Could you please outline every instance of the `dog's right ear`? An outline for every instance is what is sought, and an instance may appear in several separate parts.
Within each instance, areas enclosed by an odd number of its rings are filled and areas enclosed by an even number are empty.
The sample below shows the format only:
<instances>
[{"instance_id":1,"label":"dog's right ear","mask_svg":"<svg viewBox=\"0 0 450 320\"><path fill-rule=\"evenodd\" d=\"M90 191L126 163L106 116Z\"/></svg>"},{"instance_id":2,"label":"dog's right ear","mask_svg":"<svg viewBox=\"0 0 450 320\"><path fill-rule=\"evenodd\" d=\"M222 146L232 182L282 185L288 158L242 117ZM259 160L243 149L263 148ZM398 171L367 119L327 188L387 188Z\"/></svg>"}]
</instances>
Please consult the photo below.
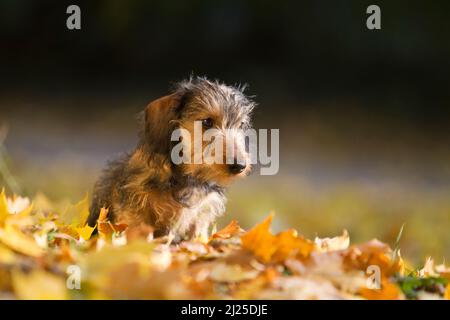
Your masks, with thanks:
<instances>
[{"instance_id":1,"label":"dog's right ear","mask_svg":"<svg viewBox=\"0 0 450 320\"><path fill-rule=\"evenodd\" d=\"M147 145L154 152L167 154L168 151L169 153L171 129L173 128L172 121L177 119L177 111L180 101L180 96L176 94L172 94L158 99L150 103L146 108L144 112L144 138Z\"/></svg>"}]
</instances>

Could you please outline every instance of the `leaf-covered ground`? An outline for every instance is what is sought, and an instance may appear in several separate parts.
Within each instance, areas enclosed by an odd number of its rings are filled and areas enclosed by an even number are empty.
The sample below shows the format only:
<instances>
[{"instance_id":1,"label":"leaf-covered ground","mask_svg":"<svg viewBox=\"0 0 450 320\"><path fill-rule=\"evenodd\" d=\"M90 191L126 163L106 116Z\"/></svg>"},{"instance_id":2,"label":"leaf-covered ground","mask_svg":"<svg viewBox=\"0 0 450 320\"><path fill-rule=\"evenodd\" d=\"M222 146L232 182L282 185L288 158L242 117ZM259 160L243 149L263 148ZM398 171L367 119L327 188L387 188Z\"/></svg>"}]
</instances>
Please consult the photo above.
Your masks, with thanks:
<instances>
[{"instance_id":1,"label":"leaf-covered ground","mask_svg":"<svg viewBox=\"0 0 450 320\"><path fill-rule=\"evenodd\" d=\"M423 268L415 270L405 264L398 248L391 249L388 245L375 240L360 244L351 244L347 231L338 237L310 240L298 235L293 228L273 235L269 229L274 215L270 215L247 232L241 229L237 221L233 221L224 228L213 233L209 239L169 244L167 238L153 239L151 227L129 228L125 225L115 225L108 221L107 209L103 209L95 229L83 224L88 214L88 198L61 210L51 209L51 205L43 206L33 205L29 199L15 196L7 197L3 191L0 195L0 299L437 299L450 298L450 269L443 265L435 265L432 259L428 259Z\"/></svg>"}]
</instances>

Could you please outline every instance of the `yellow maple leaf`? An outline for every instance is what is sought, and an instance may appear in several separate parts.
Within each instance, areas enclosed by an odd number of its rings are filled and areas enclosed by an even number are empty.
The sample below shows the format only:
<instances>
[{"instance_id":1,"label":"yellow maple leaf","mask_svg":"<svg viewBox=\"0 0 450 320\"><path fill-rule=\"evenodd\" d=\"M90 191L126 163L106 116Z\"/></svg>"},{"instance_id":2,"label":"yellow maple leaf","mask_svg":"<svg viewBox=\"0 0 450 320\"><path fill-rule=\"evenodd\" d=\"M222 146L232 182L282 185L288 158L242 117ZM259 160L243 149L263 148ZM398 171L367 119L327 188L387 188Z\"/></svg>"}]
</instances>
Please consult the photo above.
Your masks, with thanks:
<instances>
[{"instance_id":1,"label":"yellow maple leaf","mask_svg":"<svg viewBox=\"0 0 450 320\"><path fill-rule=\"evenodd\" d=\"M42 256L44 252L42 248L38 246L34 239L26 235L21 231L14 226L6 225L4 229L0 229L0 242L1 242L15 251L33 257L38 257Z\"/></svg>"},{"instance_id":2,"label":"yellow maple leaf","mask_svg":"<svg viewBox=\"0 0 450 320\"><path fill-rule=\"evenodd\" d=\"M92 234L96 227L97 226L92 227L87 224L84 227L76 228L76 230L78 234L80 237L81 238L86 241L89 240Z\"/></svg>"},{"instance_id":3,"label":"yellow maple leaf","mask_svg":"<svg viewBox=\"0 0 450 320\"><path fill-rule=\"evenodd\" d=\"M450 283L449 283L446 288L446 290L444 296L445 299L450 300Z\"/></svg>"},{"instance_id":4,"label":"yellow maple leaf","mask_svg":"<svg viewBox=\"0 0 450 320\"><path fill-rule=\"evenodd\" d=\"M86 194L85 198L78 202L77 204L68 206L65 211L60 218L60 223L67 226L78 227L84 225L89 215L89 201L88 194Z\"/></svg>"},{"instance_id":5,"label":"yellow maple leaf","mask_svg":"<svg viewBox=\"0 0 450 320\"><path fill-rule=\"evenodd\" d=\"M32 271L28 275L15 269L12 273L12 283L15 295L20 299L25 300L63 300L68 298L66 286L64 279L42 270L37 269Z\"/></svg>"},{"instance_id":6,"label":"yellow maple leaf","mask_svg":"<svg viewBox=\"0 0 450 320\"><path fill-rule=\"evenodd\" d=\"M80 262L83 272L83 280L93 283L97 286L101 286L114 279L110 277L110 273L114 270L128 263L135 262L144 267L142 271L150 272L150 267L152 263L151 256L155 245L142 240L138 240L134 242L120 247L105 246L102 250L90 252L82 258Z\"/></svg>"},{"instance_id":7,"label":"yellow maple leaf","mask_svg":"<svg viewBox=\"0 0 450 320\"><path fill-rule=\"evenodd\" d=\"M263 222L257 225L241 237L242 245L243 248L250 251L263 262L281 262L292 256L307 257L314 248L314 244L308 240L298 236L296 231L292 229L282 232L275 236L270 233L270 226L273 218L273 214L270 214Z\"/></svg>"},{"instance_id":8,"label":"yellow maple leaf","mask_svg":"<svg viewBox=\"0 0 450 320\"><path fill-rule=\"evenodd\" d=\"M9 214L8 208L7 201L4 188L0 194L0 225L2 225L5 221Z\"/></svg>"}]
</instances>

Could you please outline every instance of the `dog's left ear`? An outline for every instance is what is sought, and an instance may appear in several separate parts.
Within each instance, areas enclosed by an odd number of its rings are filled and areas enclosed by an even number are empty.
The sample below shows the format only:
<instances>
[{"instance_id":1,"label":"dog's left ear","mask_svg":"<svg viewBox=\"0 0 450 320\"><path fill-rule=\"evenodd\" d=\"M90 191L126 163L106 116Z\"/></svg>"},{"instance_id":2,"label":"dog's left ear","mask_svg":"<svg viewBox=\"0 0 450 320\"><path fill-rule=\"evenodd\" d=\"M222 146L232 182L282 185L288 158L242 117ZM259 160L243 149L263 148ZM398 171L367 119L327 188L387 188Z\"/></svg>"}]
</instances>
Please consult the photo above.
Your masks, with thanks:
<instances>
[{"instance_id":1,"label":"dog's left ear","mask_svg":"<svg viewBox=\"0 0 450 320\"><path fill-rule=\"evenodd\" d=\"M180 96L176 94L172 94L158 99L150 103L146 108L144 114L145 121L144 126L146 144L150 147L152 151L160 153L168 153L170 146L170 137L173 126L171 122L177 119L177 111L180 101Z\"/></svg>"}]
</instances>

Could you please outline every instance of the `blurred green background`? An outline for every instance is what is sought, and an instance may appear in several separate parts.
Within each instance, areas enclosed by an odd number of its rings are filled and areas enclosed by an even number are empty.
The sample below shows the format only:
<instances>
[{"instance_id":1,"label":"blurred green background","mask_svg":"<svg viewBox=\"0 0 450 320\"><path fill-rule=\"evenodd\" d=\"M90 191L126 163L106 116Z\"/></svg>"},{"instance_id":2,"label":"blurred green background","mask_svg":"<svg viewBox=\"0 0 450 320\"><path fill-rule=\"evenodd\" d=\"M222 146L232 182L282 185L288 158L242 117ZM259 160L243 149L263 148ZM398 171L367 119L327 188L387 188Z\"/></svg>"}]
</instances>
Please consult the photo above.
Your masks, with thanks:
<instances>
[{"instance_id":1,"label":"blurred green background","mask_svg":"<svg viewBox=\"0 0 450 320\"><path fill-rule=\"evenodd\" d=\"M4 138L3 158L12 176L0 175L0 185L8 184L30 198L42 192L53 201L79 200L92 186L107 160L135 147L137 129L135 116L149 101L167 93L171 83L187 77L192 73L220 79L228 83L249 83L248 93L255 96L259 106L255 114L255 128L280 128L280 172L274 176L260 176L257 172L229 189L228 215L221 220L222 225L234 217L245 227L251 226L272 211L276 212L274 231L294 226L308 237L337 235L345 228L349 230L352 242L365 241L375 237L392 244L404 222L405 228L401 242L402 254L417 264L430 254L439 262L450 259L450 188L450 49L448 16L450 3L446 1L376 1L382 11L382 31L368 31L365 26L367 1L136 1L57 1L3 0L0 5L0 139ZM70 31L65 28L66 6L77 3L82 9L82 30Z\"/></svg>"}]
</instances>

